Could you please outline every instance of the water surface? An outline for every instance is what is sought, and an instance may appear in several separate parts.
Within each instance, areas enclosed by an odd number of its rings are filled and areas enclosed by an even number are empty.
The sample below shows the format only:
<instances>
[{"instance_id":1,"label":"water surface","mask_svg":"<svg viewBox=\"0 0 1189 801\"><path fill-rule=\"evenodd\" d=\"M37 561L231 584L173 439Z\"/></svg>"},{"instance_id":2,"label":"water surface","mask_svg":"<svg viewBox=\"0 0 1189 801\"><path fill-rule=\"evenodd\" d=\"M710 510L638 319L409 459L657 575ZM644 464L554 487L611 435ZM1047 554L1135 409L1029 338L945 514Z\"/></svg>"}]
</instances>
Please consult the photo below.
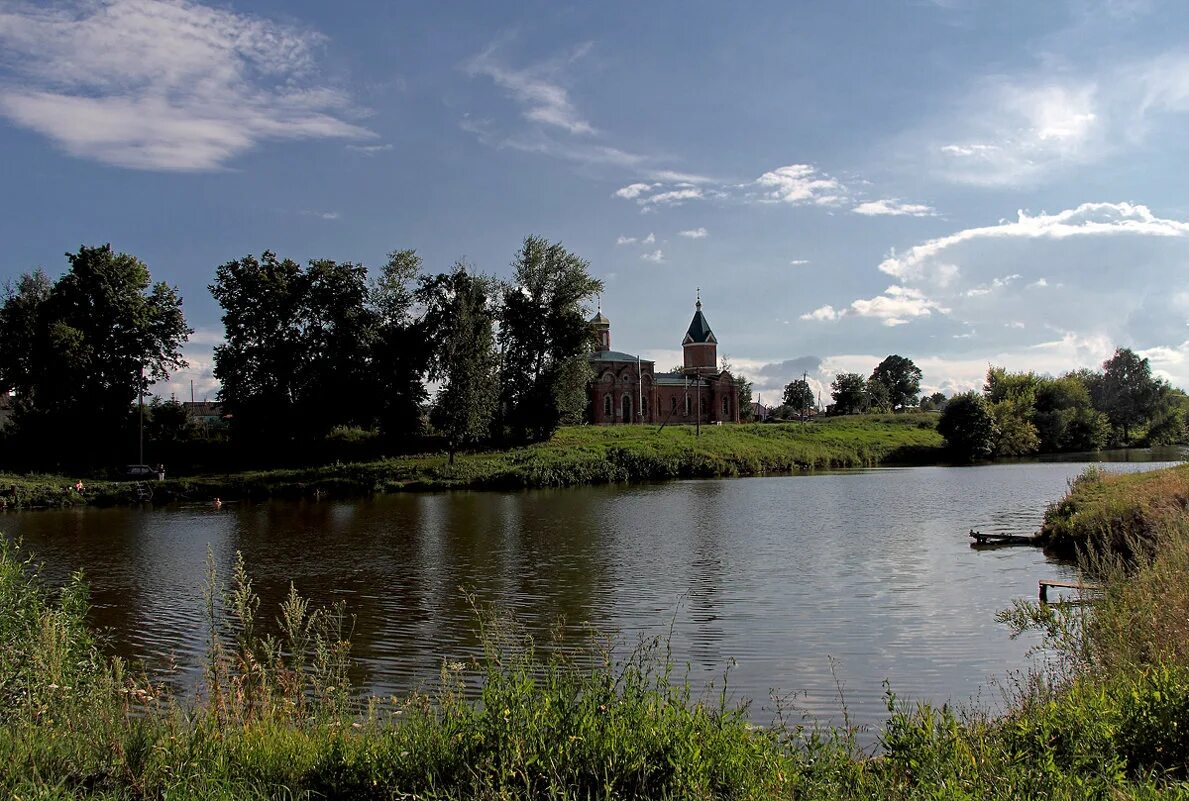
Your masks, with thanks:
<instances>
[{"instance_id":1,"label":"water surface","mask_svg":"<svg viewBox=\"0 0 1189 801\"><path fill-rule=\"evenodd\" d=\"M508 608L541 635L558 618L633 637L673 630L673 654L699 688L719 680L730 663L730 693L753 698L752 718L771 721L770 692L795 693L799 708L824 719L838 719L838 678L852 718L867 725L883 722L883 679L902 697L961 702L977 697L989 678L1021 667L1033 639L1012 640L994 614L1017 598L1035 598L1038 579L1069 577L1073 572L1030 547L979 551L969 548L968 529L1026 534L1038 528L1045 504L1059 497L1084 463L1038 462L980 466L893 468L808 475L536 491L399 494L361 501L280 502L154 509L93 509L4 513L0 528L39 554L54 581L82 568L92 586L95 623L110 630L112 650L158 670L176 663L178 681L193 683L205 644L201 597L208 546L225 576L239 550L264 599L268 618L292 581L317 604L343 599L356 618L352 651L362 664L361 683L379 693L409 691L435 675L442 661L474 654L473 618L461 588ZM1164 463L1107 463L1108 470L1147 469Z\"/></svg>"}]
</instances>

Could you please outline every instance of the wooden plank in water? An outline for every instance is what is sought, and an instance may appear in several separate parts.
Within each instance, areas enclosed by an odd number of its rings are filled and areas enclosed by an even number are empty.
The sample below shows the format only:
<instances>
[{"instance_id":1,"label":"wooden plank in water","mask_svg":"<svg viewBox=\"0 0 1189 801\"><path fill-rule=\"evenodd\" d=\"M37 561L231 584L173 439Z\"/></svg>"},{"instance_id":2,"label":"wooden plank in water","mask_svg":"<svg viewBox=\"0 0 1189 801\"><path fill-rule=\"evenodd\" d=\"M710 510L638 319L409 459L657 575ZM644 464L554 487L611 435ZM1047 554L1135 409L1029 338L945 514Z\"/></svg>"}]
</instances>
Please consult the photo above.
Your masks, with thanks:
<instances>
[{"instance_id":1,"label":"wooden plank in water","mask_svg":"<svg viewBox=\"0 0 1189 801\"><path fill-rule=\"evenodd\" d=\"M1088 582L1075 582L1059 580L1046 579L1042 579L1038 582L1039 586L1039 600L1043 603L1047 603L1047 591L1049 587L1068 589L1075 589L1080 591L1099 592L1104 591L1105 587L1100 584Z\"/></svg>"},{"instance_id":2,"label":"wooden plank in water","mask_svg":"<svg viewBox=\"0 0 1189 801\"><path fill-rule=\"evenodd\" d=\"M968 535L974 540L971 546L1018 545L1035 545L1039 543L1036 535L1027 535L984 533L979 531L971 530Z\"/></svg>"}]
</instances>

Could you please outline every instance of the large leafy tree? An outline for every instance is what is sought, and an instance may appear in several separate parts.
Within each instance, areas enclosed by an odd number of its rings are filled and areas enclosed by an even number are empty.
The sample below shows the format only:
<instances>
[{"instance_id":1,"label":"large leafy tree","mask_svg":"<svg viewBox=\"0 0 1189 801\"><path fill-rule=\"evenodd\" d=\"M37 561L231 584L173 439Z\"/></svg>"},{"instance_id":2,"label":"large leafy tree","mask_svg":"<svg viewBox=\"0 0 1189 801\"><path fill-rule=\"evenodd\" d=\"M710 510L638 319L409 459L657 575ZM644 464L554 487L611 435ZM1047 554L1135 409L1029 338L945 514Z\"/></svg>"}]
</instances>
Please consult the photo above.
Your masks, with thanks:
<instances>
[{"instance_id":1,"label":"large leafy tree","mask_svg":"<svg viewBox=\"0 0 1189 801\"><path fill-rule=\"evenodd\" d=\"M1086 382L1076 374L1068 374L1056 379L1042 379L1036 384L1034 421L1040 440L1040 451L1047 452L1097 450L1105 445L1109 434L1109 424L1105 416L1094 408L1092 398Z\"/></svg>"},{"instance_id":2,"label":"large leafy tree","mask_svg":"<svg viewBox=\"0 0 1189 801\"><path fill-rule=\"evenodd\" d=\"M949 400L938 422L938 432L944 437L953 456L960 461L972 461L989 457L994 452L999 435L989 403L980 393L969 392L956 395Z\"/></svg>"},{"instance_id":3,"label":"large leafy tree","mask_svg":"<svg viewBox=\"0 0 1189 801\"><path fill-rule=\"evenodd\" d=\"M1101 395L1100 406L1114 427L1121 430L1123 444L1129 443L1131 429L1150 419L1157 410L1160 397L1160 391L1157 381L1152 377L1148 360L1140 357L1130 349L1120 348L1103 365L1103 375L1099 391Z\"/></svg>"},{"instance_id":4,"label":"large leafy tree","mask_svg":"<svg viewBox=\"0 0 1189 801\"><path fill-rule=\"evenodd\" d=\"M864 411L866 403L866 383L863 377L856 373L840 373L834 379L831 385L834 404L834 413L842 415L858 414Z\"/></svg>"},{"instance_id":5,"label":"large leafy tree","mask_svg":"<svg viewBox=\"0 0 1189 801\"><path fill-rule=\"evenodd\" d=\"M804 379L796 379L785 386L783 397L783 404L799 415L804 414L807 409L814 405L814 393L808 382Z\"/></svg>"},{"instance_id":6,"label":"large leafy tree","mask_svg":"<svg viewBox=\"0 0 1189 801\"><path fill-rule=\"evenodd\" d=\"M463 264L458 264L451 273L424 277L420 280L417 296L425 311L423 322L425 334L434 345L428 377L441 383L430 415L435 427L445 437L451 464L458 449L479 443L490 436L499 400L499 360L495 348L494 281L486 276L471 274Z\"/></svg>"},{"instance_id":7,"label":"large leafy tree","mask_svg":"<svg viewBox=\"0 0 1189 801\"><path fill-rule=\"evenodd\" d=\"M135 257L103 245L68 254L69 270L53 284L41 271L24 275L6 289L0 311L0 391L16 391L15 424L18 438L31 461L66 464L100 464L127 459L137 451L127 434L131 407L151 382L167 378L171 371L186 366L180 350L190 334L176 289L162 282L153 283L148 267Z\"/></svg>"},{"instance_id":8,"label":"large leafy tree","mask_svg":"<svg viewBox=\"0 0 1189 801\"><path fill-rule=\"evenodd\" d=\"M429 367L432 348L421 321L415 317L417 282L422 272L422 261L413 249L391 252L373 289L373 307L377 316L378 327L374 360L379 402L378 417L381 430L388 437L396 439L421 432L422 414L427 395L422 379Z\"/></svg>"},{"instance_id":9,"label":"large leafy tree","mask_svg":"<svg viewBox=\"0 0 1189 801\"><path fill-rule=\"evenodd\" d=\"M214 375L221 383L219 398L231 418L233 430L238 437L250 440L276 440L292 436L300 422L298 413L305 346L303 342L303 307L307 281L301 265L291 259L280 259L272 251L265 251L259 260L252 255L220 265L210 291L223 310L225 342L214 349Z\"/></svg>"},{"instance_id":10,"label":"large leafy tree","mask_svg":"<svg viewBox=\"0 0 1189 801\"><path fill-rule=\"evenodd\" d=\"M589 264L560 245L538 237L527 237L513 262L514 276L502 291L503 301L499 318L499 341L502 352L501 382L503 387L504 423L515 439L534 440L549 438L560 424L580 422L587 400L586 386L591 376L586 357L591 345L591 334L585 307L602 289L602 283L589 275Z\"/></svg>"},{"instance_id":11,"label":"large leafy tree","mask_svg":"<svg viewBox=\"0 0 1189 801\"><path fill-rule=\"evenodd\" d=\"M215 375L221 382L220 398L231 415L236 435L243 440L272 442L317 438L339 424L371 425L376 414L377 384L371 359L377 332L377 315L371 306L366 270L362 265L324 260L311 261L307 269L268 250L259 259L249 256L219 266L211 292L224 310L225 343L215 348Z\"/></svg>"},{"instance_id":12,"label":"large leafy tree","mask_svg":"<svg viewBox=\"0 0 1189 801\"><path fill-rule=\"evenodd\" d=\"M923 372L908 358L893 354L885 358L873 371L871 379L881 384L886 388L889 402L893 410L916 405Z\"/></svg>"}]
</instances>

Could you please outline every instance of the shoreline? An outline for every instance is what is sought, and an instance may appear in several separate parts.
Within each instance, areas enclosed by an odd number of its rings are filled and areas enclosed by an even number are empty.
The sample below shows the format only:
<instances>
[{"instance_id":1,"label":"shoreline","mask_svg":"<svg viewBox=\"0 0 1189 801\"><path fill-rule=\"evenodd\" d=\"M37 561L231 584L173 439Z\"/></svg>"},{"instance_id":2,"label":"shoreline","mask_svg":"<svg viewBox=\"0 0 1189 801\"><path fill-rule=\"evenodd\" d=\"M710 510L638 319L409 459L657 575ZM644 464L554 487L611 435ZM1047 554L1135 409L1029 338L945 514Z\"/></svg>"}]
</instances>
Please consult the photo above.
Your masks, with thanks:
<instances>
[{"instance_id":1,"label":"shoreline","mask_svg":"<svg viewBox=\"0 0 1189 801\"><path fill-rule=\"evenodd\" d=\"M512 449L459 453L453 466L444 454L419 454L366 462L208 474L145 482L152 490L152 502L231 500L314 497L366 497L395 492L463 490L508 490L637 483L663 480L795 474L820 470L899 465L941 464L946 453L933 418L921 415L892 415L870 418L836 418L806 423L750 424L704 427L700 438L691 427L565 427L547 442ZM138 503L135 482L92 481L81 494L74 491L72 477L45 475L27 477L0 473L0 503L16 509L130 505Z\"/></svg>"}]
</instances>

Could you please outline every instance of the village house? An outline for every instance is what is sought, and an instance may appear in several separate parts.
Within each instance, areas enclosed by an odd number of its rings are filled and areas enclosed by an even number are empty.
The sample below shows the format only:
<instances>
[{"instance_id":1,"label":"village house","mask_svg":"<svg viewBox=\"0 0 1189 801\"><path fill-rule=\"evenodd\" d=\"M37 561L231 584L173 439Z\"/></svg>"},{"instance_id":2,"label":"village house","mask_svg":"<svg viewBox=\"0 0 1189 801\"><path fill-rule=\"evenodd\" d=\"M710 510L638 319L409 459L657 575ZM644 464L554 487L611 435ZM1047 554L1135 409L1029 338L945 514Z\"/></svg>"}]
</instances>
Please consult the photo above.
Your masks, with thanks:
<instances>
[{"instance_id":1,"label":"village house","mask_svg":"<svg viewBox=\"0 0 1189 801\"><path fill-rule=\"evenodd\" d=\"M731 373L718 368L717 341L703 313L699 294L694 315L682 343L684 357L681 372L656 373L654 362L628 353L611 350L610 320L603 315L601 307L591 322L596 340L595 351L588 356L595 375L588 387L588 422L599 425L633 423L662 424L708 424L739 421L738 387Z\"/></svg>"}]
</instances>

